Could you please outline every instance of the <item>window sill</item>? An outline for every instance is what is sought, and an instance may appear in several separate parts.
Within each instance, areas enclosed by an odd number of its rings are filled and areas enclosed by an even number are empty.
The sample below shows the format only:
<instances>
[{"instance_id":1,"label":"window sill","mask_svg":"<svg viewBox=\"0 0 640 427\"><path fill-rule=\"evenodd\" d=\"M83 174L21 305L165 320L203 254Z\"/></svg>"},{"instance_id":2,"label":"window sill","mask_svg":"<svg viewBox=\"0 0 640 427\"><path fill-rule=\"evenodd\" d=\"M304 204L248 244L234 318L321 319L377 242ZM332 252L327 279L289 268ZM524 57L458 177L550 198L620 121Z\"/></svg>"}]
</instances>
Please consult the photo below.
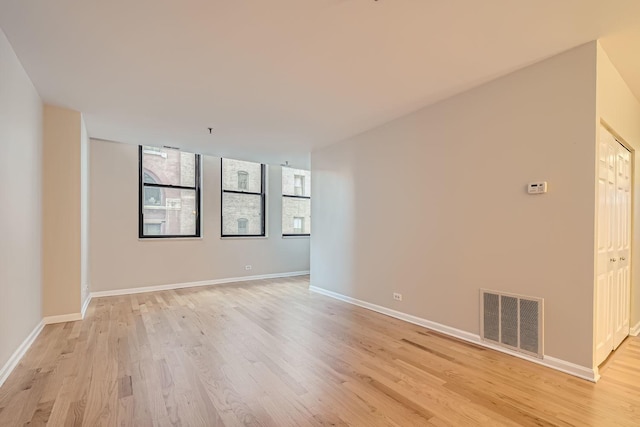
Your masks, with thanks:
<instances>
[{"instance_id":1,"label":"window sill","mask_svg":"<svg viewBox=\"0 0 640 427\"><path fill-rule=\"evenodd\" d=\"M244 240L263 239L267 239L270 237L268 236L221 236L220 239L223 240Z\"/></svg>"},{"instance_id":2,"label":"window sill","mask_svg":"<svg viewBox=\"0 0 640 427\"><path fill-rule=\"evenodd\" d=\"M201 237L148 237L142 238L138 237L138 241L176 241L193 240L191 241L203 240L203 236L199 236Z\"/></svg>"},{"instance_id":3,"label":"window sill","mask_svg":"<svg viewBox=\"0 0 640 427\"><path fill-rule=\"evenodd\" d=\"M283 240L284 239L309 239L310 237L310 235L301 235L297 236L293 235L291 236L281 236Z\"/></svg>"}]
</instances>

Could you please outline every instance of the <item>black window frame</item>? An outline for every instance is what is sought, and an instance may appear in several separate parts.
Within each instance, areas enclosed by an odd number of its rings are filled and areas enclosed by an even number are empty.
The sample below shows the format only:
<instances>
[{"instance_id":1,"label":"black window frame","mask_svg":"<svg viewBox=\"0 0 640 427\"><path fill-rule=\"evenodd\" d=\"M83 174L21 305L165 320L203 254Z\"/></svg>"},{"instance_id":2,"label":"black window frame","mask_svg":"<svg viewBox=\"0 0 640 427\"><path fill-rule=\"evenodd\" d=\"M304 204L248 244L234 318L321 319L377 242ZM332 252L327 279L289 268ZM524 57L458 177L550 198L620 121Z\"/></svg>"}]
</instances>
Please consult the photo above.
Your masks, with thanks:
<instances>
[{"instance_id":1,"label":"black window frame","mask_svg":"<svg viewBox=\"0 0 640 427\"><path fill-rule=\"evenodd\" d=\"M185 186L164 184L152 183L145 183L143 178L144 170L143 164L144 146L139 144L139 220L138 237L142 239L189 238L201 238L201 154L193 153L195 157L195 173L194 186ZM195 190L196 198L196 227L195 234L165 235L144 235L144 187L189 190Z\"/></svg>"},{"instance_id":2,"label":"black window frame","mask_svg":"<svg viewBox=\"0 0 640 427\"><path fill-rule=\"evenodd\" d=\"M283 200L286 196L286 198L299 199L306 199L311 200L311 196L295 195L287 195L283 193L282 194ZM283 238L284 237L310 237L310 233L303 233L299 234L293 233L294 234L288 233L282 233ZM304 187L306 183L304 182L303 182L302 190L304 193ZM294 193L295 191L295 182L294 184ZM293 169L297 169L295 168L290 168ZM282 183L281 186L282 188ZM282 217L281 220L282 222Z\"/></svg>"},{"instance_id":3,"label":"black window frame","mask_svg":"<svg viewBox=\"0 0 640 427\"><path fill-rule=\"evenodd\" d=\"M260 192L229 190L224 189L224 158L221 158L220 165L220 174L221 178L220 183L221 192L220 219L220 232L222 238L239 238L266 237L266 165L260 162L261 170L261 185ZM223 216L224 208L224 193L251 195L256 195L261 196L261 234L224 234L224 220ZM226 160L238 160L228 158Z\"/></svg>"}]
</instances>

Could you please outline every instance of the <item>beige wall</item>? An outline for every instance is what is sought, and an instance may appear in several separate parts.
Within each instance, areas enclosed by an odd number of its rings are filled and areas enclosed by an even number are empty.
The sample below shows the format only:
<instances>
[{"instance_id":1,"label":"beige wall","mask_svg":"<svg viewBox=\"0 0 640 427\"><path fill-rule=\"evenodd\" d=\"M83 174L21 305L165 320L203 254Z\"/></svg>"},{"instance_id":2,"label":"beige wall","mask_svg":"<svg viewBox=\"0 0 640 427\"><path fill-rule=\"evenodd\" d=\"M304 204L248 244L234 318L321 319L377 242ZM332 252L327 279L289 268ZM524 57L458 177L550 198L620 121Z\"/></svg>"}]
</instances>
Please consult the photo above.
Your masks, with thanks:
<instances>
[{"instance_id":1,"label":"beige wall","mask_svg":"<svg viewBox=\"0 0 640 427\"><path fill-rule=\"evenodd\" d=\"M312 153L313 233L311 239L311 285L477 334L479 330L479 288L485 288L545 298L545 354L589 368L592 368L594 255L595 137L596 46L595 41L521 70L350 139ZM526 193L527 182L548 180L549 194L532 196ZM392 292L403 293L403 302L393 301Z\"/></svg>"},{"instance_id":2,"label":"beige wall","mask_svg":"<svg viewBox=\"0 0 640 427\"><path fill-rule=\"evenodd\" d=\"M0 198L0 293L0 371L10 357L42 319L41 266L41 216L42 176L41 172L42 152L42 103L39 96L15 55L3 32L0 30Z\"/></svg>"},{"instance_id":3,"label":"beige wall","mask_svg":"<svg viewBox=\"0 0 640 427\"><path fill-rule=\"evenodd\" d=\"M632 275L631 327L637 331L640 326L640 193L640 102L633 95L609 59L602 47L598 43L597 56L597 121L596 126L600 125L601 120L605 123L620 137L635 150L634 159L635 164L633 189L634 193L634 209Z\"/></svg>"},{"instance_id":4,"label":"beige wall","mask_svg":"<svg viewBox=\"0 0 640 427\"><path fill-rule=\"evenodd\" d=\"M89 271L89 259L90 255L89 250L89 180L89 138L84 121L81 116L80 163L81 192L80 197L81 222L80 226L81 230L81 300L83 306L90 294Z\"/></svg>"},{"instance_id":5,"label":"beige wall","mask_svg":"<svg viewBox=\"0 0 640 427\"><path fill-rule=\"evenodd\" d=\"M281 168L277 166L268 166L268 238L220 239L220 158L203 155L202 214L202 227L203 237L199 239L177 239L138 240L138 146L97 140L91 140L90 159L90 223L91 235L90 280L92 291L105 291L157 285L172 284L268 274L309 270L309 238L282 239L281 234L281 211L280 182ZM245 265L252 265L252 271L245 270Z\"/></svg>"},{"instance_id":6,"label":"beige wall","mask_svg":"<svg viewBox=\"0 0 640 427\"><path fill-rule=\"evenodd\" d=\"M79 313L81 308L81 216L81 136L82 118L79 112L48 105L44 106L43 135L43 316L53 316Z\"/></svg>"}]
</instances>

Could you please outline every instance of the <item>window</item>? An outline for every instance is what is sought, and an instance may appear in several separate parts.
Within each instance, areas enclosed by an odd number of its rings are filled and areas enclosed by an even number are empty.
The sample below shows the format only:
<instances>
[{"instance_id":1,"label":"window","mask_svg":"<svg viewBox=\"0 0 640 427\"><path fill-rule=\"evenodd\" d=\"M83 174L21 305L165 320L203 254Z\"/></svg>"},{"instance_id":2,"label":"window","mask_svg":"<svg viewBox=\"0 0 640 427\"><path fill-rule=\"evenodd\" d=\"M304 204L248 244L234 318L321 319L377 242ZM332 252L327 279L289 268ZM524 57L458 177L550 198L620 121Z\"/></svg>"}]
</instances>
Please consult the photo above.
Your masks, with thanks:
<instances>
[{"instance_id":1,"label":"window","mask_svg":"<svg viewBox=\"0 0 640 427\"><path fill-rule=\"evenodd\" d=\"M247 190L248 176L248 172L244 171L238 171L238 189L241 190Z\"/></svg>"},{"instance_id":2,"label":"window","mask_svg":"<svg viewBox=\"0 0 640 427\"><path fill-rule=\"evenodd\" d=\"M265 236L265 180L266 166L259 163L241 161L223 158L221 162L222 184L222 206L221 210L222 222L222 237L240 236L247 237Z\"/></svg>"},{"instance_id":3,"label":"window","mask_svg":"<svg viewBox=\"0 0 640 427\"><path fill-rule=\"evenodd\" d=\"M144 154L148 154L160 156L166 158L167 156L166 154L161 147L143 146L143 152Z\"/></svg>"},{"instance_id":4,"label":"window","mask_svg":"<svg viewBox=\"0 0 640 427\"><path fill-rule=\"evenodd\" d=\"M238 234L247 234L248 223L248 219L244 218L240 218L239 220L238 218Z\"/></svg>"},{"instance_id":5,"label":"window","mask_svg":"<svg viewBox=\"0 0 640 427\"><path fill-rule=\"evenodd\" d=\"M162 192L161 188L157 187L146 187L144 193L144 206L158 206L162 204ZM143 172L143 183L157 184L157 181L147 172Z\"/></svg>"},{"instance_id":6,"label":"window","mask_svg":"<svg viewBox=\"0 0 640 427\"><path fill-rule=\"evenodd\" d=\"M302 196L304 191L304 175L294 175L294 195L298 196Z\"/></svg>"},{"instance_id":7,"label":"window","mask_svg":"<svg viewBox=\"0 0 640 427\"><path fill-rule=\"evenodd\" d=\"M145 223L144 226L144 231L145 235L160 235L162 231L162 223Z\"/></svg>"},{"instance_id":8,"label":"window","mask_svg":"<svg viewBox=\"0 0 640 427\"><path fill-rule=\"evenodd\" d=\"M180 151L176 149L144 146L139 146L139 238L200 237L200 155Z\"/></svg>"},{"instance_id":9,"label":"window","mask_svg":"<svg viewBox=\"0 0 640 427\"><path fill-rule=\"evenodd\" d=\"M310 236L311 217L310 176L309 171L283 167L282 172L282 232L283 236Z\"/></svg>"}]
</instances>

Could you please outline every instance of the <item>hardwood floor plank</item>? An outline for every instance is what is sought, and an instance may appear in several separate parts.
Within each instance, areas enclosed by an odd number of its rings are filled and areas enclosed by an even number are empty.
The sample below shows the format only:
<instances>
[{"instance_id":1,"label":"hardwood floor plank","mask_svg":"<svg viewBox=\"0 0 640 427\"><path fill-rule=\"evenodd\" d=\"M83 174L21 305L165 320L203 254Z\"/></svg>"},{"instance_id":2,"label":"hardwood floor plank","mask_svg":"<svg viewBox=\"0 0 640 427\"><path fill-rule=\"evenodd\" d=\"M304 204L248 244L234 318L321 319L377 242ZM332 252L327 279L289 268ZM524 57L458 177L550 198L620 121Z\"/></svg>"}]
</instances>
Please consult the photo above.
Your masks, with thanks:
<instances>
[{"instance_id":1,"label":"hardwood floor plank","mask_svg":"<svg viewBox=\"0 0 640 427\"><path fill-rule=\"evenodd\" d=\"M630 336L602 368L602 378L597 385L504 354L466 343L424 328L308 292L308 277L294 277L94 299L84 321L47 326L0 390L0 425L97 426L486 426L546 425L561 426L640 426L640 339Z\"/></svg>"}]
</instances>

